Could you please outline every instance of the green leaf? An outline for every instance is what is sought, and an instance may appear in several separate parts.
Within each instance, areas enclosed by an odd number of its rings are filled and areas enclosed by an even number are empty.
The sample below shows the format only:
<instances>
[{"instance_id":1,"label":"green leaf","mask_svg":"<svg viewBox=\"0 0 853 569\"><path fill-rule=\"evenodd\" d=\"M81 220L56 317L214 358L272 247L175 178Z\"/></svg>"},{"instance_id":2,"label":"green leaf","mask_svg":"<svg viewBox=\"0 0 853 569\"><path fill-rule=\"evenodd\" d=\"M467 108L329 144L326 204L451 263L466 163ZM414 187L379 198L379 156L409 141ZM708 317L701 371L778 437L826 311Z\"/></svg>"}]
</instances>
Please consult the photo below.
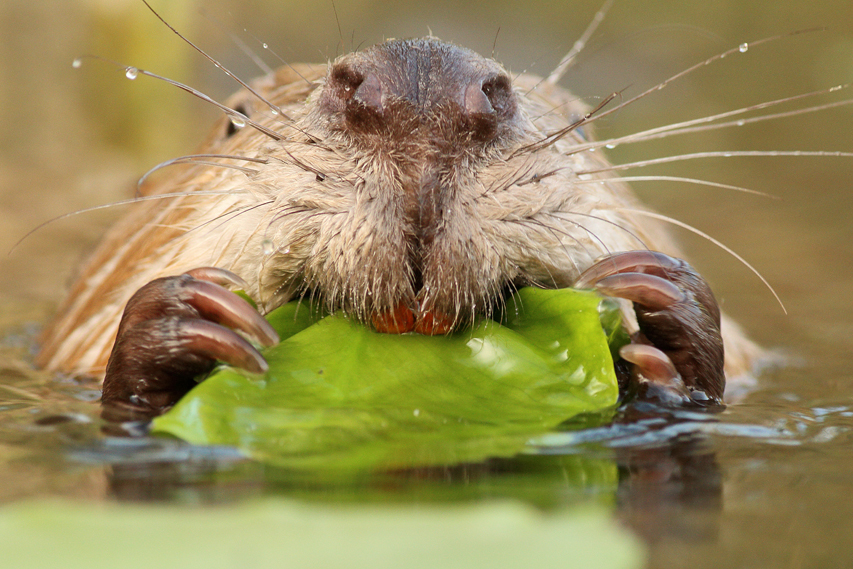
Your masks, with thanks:
<instances>
[{"instance_id":1,"label":"green leaf","mask_svg":"<svg viewBox=\"0 0 853 569\"><path fill-rule=\"evenodd\" d=\"M275 568L418 569L440 567L444 569L464 568L533 567L537 569L572 567L642 568L646 555L640 542L613 521L606 506L565 509L549 515L518 503L499 502L471 505L420 505L416 507L362 506L332 506L271 499L227 507L203 508L105 503L93 504L39 500L0 506L0 548L5 568L96 569L178 567L182 569Z\"/></svg>"},{"instance_id":2,"label":"green leaf","mask_svg":"<svg viewBox=\"0 0 853 569\"><path fill-rule=\"evenodd\" d=\"M467 462L518 454L530 437L546 432L576 414L605 410L616 403L618 392L610 351L599 315L599 296L584 291L523 289L508 301L503 325L485 318L469 329L446 336L396 335L380 334L337 314L314 321L308 306L291 303L268 317L284 340L264 353L271 367L266 376L253 376L225 367L201 383L168 412L154 421L154 432L169 433L192 443L231 445L260 460L325 476L348 476L356 472Z\"/></svg>"}]
</instances>

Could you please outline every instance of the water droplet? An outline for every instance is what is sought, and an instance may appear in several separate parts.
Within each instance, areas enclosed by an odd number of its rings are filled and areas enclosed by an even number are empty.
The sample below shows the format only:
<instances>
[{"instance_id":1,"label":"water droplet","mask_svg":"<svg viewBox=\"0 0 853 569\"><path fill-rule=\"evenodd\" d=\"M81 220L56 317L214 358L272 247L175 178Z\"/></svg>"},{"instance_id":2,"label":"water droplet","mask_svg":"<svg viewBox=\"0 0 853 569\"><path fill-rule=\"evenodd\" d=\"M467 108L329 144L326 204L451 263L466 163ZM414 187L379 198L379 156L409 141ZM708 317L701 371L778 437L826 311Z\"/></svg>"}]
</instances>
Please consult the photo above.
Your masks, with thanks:
<instances>
[{"instance_id":1,"label":"water droplet","mask_svg":"<svg viewBox=\"0 0 853 569\"><path fill-rule=\"evenodd\" d=\"M420 410L418 409L414 409L413 414L416 417L418 417L420 413Z\"/></svg>"},{"instance_id":2,"label":"water droplet","mask_svg":"<svg viewBox=\"0 0 853 569\"><path fill-rule=\"evenodd\" d=\"M274 243L269 239L263 239L261 242L261 249L263 255L269 255L273 253L275 249Z\"/></svg>"},{"instance_id":3,"label":"water droplet","mask_svg":"<svg viewBox=\"0 0 853 569\"><path fill-rule=\"evenodd\" d=\"M290 252L290 247L286 247L284 248L280 248L279 250L279 254L284 255L289 254Z\"/></svg>"},{"instance_id":4,"label":"water droplet","mask_svg":"<svg viewBox=\"0 0 853 569\"><path fill-rule=\"evenodd\" d=\"M749 47L748 43L743 43L739 45L738 50L742 53L744 53L748 51Z\"/></svg>"},{"instance_id":5,"label":"water droplet","mask_svg":"<svg viewBox=\"0 0 853 569\"><path fill-rule=\"evenodd\" d=\"M230 119L235 128L241 128L245 127L246 123L244 118L241 116L235 115L231 115Z\"/></svg>"},{"instance_id":6,"label":"water droplet","mask_svg":"<svg viewBox=\"0 0 853 569\"><path fill-rule=\"evenodd\" d=\"M592 147L587 150L590 152L595 152L596 150L596 148L594 147Z\"/></svg>"},{"instance_id":7,"label":"water droplet","mask_svg":"<svg viewBox=\"0 0 853 569\"><path fill-rule=\"evenodd\" d=\"M344 88L345 91L348 92L351 90L351 86L347 85L345 85Z\"/></svg>"},{"instance_id":8,"label":"water droplet","mask_svg":"<svg viewBox=\"0 0 853 569\"><path fill-rule=\"evenodd\" d=\"M844 88L843 84L838 86L836 86L829 89L829 92L835 92L840 90Z\"/></svg>"},{"instance_id":9,"label":"water droplet","mask_svg":"<svg viewBox=\"0 0 853 569\"><path fill-rule=\"evenodd\" d=\"M738 125L736 126L744 126L745 124L745 120L741 119L742 120L738 120L736 124Z\"/></svg>"},{"instance_id":10,"label":"water droplet","mask_svg":"<svg viewBox=\"0 0 853 569\"><path fill-rule=\"evenodd\" d=\"M264 49L269 49L269 47L267 43L262 43L263 50Z\"/></svg>"},{"instance_id":11,"label":"water droplet","mask_svg":"<svg viewBox=\"0 0 853 569\"><path fill-rule=\"evenodd\" d=\"M133 67L127 67L125 71L125 75L129 80L133 80L137 78L139 72L137 68Z\"/></svg>"},{"instance_id":12,"label":"water droplet","mask_svg":"<svg viewBox=\"0 0 853 569\"><path fill-rule=\"evenodd\" d=\"M275 108L274 106L270 108L272 116L276 116L280 114L280 110L276 107Z\"/></svg>"},{"instance_id":13,"label":"water droplet","mask_svg":"<svg viewBox=\"0 0 853 569\"><path fill-rule=\"evenodd\" d=\"M76 69L81 67L82 63L82 59L81 58L77 58L72 61L72 67Z\"/></svg>"},{"instance_id":14,"label":"water droplet","mask_svg":"<svg viewBox=\"0 0 853 569\"><path fill-rule=\"evenodd\" d=\"M615 144L609 143L605 145L607 149L612 149L616 148L617 145Z\"/></svg>"}]
</instances>

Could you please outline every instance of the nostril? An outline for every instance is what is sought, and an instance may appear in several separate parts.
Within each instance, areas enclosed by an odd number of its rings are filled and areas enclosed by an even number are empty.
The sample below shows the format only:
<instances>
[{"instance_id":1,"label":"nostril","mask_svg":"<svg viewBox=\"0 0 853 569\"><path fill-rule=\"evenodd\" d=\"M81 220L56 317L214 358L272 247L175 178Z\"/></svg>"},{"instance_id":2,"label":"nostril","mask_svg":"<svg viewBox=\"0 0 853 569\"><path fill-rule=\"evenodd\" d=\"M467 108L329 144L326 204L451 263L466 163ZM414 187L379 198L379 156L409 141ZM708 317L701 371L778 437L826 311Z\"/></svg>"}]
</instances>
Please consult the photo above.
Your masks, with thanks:
<instances>
[{"instance_id":1,"label":"nostril","mask_svg":"<svg viewBox=\"0 0 853 569\"><path fill-rule=\"evenodd\" d=\"M384 105L384 94L381 82L375 73L370 73L360 82L350 102L355 101L377 112L381 112Z\"/></svg>"},{"instance_id":2,"label":"nostril","mask_svg":"<svg viewBox=\"0 0 853 569\"><path fill-rule=\"evenodd\" d=\"M508 113L512 111L513 107L513 96L511 84L509 78L503 74L491 77L482 83L481 91L495 111L501 113Z\"/></svg>"},{"instance_id":3,"label":"nostril","mask_svg":"<svg viewBox=\"0 0 853 569\"><path fill-rule=\"evenodd\" d=\"M481 141L486 141L494 138L502 123L511 119L516 107L515 99L509 79L506 75L499 74L470 82L465 88L463 96L463 108L468 120L467 124L474 139Z\"/></svg>"},{"instance_id":4,"label":"nostril","mask_svg":"<svg viewBox=\"0 0 853 569\"><path fill-rule=\"evenodd\" d=\"M466 89L464 100L465 111L470 115L484 115L494 113L494 109L485 90L485 85L482 86L477 83L470 83Z\"/></svg>"},{"instance_id":5,"label":"nostril","mask_svg":"<svg viewBox=\"0 0 853 569\"><path fill-rule=\"evenodd\" d=\"M364 79L363 75L347 65L338 65L333 69L330 82L338 96L344 101L348 101L354 96Z\"/></svg>"}]
</instances>

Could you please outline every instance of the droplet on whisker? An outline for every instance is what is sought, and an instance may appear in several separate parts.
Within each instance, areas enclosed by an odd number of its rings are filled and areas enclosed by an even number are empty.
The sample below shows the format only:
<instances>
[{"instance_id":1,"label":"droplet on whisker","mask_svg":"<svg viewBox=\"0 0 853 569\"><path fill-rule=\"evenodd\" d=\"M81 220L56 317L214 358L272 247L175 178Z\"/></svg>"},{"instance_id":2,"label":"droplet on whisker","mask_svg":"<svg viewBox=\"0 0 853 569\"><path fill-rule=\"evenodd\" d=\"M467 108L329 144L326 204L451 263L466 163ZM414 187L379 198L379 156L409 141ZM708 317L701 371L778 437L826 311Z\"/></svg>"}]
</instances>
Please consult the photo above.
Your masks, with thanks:
<instances>
[{"instance_id":1,"label":"droplet on whisker","mask_svg":"<svg viewBox=\"0 0 853 569\"><path fill-rule=\"evenodd\" d=\"M138 76L139 72L137 68L133 67L127 67L125 70L125 75L127 79L132 80L136 79Z\"/></svg>"}]
</instances>

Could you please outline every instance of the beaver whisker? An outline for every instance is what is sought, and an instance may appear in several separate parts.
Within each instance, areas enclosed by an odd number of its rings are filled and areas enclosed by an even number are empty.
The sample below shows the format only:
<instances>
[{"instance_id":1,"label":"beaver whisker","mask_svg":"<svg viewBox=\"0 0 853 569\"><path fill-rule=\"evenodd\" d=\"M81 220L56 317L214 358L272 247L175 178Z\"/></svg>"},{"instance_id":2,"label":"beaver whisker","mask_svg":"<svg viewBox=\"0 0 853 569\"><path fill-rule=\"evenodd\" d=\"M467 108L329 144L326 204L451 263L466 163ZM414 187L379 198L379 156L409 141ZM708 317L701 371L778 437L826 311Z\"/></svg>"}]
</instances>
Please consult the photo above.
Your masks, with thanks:
<instances>
[{"instance_id":1,"label":"beaver whisker","mask_svg":"<svg viewBox=\"0 0 853 569\"><path fill-rule=\"evenodd\" d=\"M621 230L626 233L639 243L643 249L650 250L648 244L638 235L621 224L603 217L592 214L573 211L563 211L559 212L547 212L550 216L559 218L574 224L571 220L560 217L562 215L572 215L586 217L611 225ZM595 234L590 232L585 227L581 226L579 227L594 236Z\"/></svg>"},{"instance_id":2,"label":"beaver whisker","mask_svg":"<svg viewBox=\"0 0 853 569\"><path fill-rule=\"evenodd\" d=\"M558 105L555 105L551 107L545 112L539 114L535 116L530 117L532 122L535 123L547 117L554 115L559 115L558 111L572 104L577 104L581 99L579 96L571 100L564 101ZM526 93L527 97L535 89L531 89Z\"/></svg>"},{"instance_id":3,"label":"beaver whisker","mask_svg":"<svg viewBox=\"0 0 853 569\"><path fill-rule=\"evenodd\" d=\"M612 148L621 144L637 142L643 142L680 134L702 132L761 122L783 118L787 118L853 104L853 99L849 99L782 112L704 126L692 126L713 121L810 97L832 93L849 88L852 84L843 84L820 90L752 105L735 110L663 126L620 137L578 145L572 150L580 151L605 147Z\"/></svg>"},{"instance_id":4,"label":"beaver whisker","mask_svg":"<svg viewBox=\"0 0 853 569\"><path fill-rule=\"evenodd\" d=\"M225 212L215 217L212 221L220 220L219 224L212 228L214 230L239 217L256 209L274 204L274 200L268 200L239 208L231 211ZM239 256L245 253L254 234L249 234L244 240ZM198 229L207 224L207 222L192 229Z\"/></svg>"},{"instance_id":5,"label":"beaver whisker","mask_svg":"<svg viewBox=\"0 0 853 569\"><path fill-rule=\"evenodd\" d=\"M773 199L779 199L777 196L756 190L734 185L720 183L707 180L674 176L623 176L625 177L604 178L600 178L581 180L576 180L574 184L592 184L616 182L667 181L699 185L731 190Z\"/></svg>"},{"instance_id":6,"label":"beaver whisker","mask_svg":"<svg viewBox=\"0 0 853 569\"><path fill-rule=\"evenodd\" d=\"M282 208L276 208L276 213L268 222L263 234L264 238L268 238L270 230L273 228L273 224L280 222L289 216L313 211L303 206L294 205Z\"/></svg>"},{"instance_id":7,"label":"beaver whisker","mask_svg":"<svg viewBox=\"0 0 853 569\"><path fill-rule=\"evenodd\" d=\"M575 42L570 50L561 60L548 77L543 79L544 82L553 85L557 84L574 62L578 54L585 48L586 44L604 19L607 13L612 6L614 0L606 0L582 34Z\"/></svg>"},{"instance_id":8,"label":"beaver whisker","mask_svg":"<svg viewBox=\"0 0 853 569\"><path fill-rule=\"evenodd\" d=\"M275 200L268 200L241 207L237 209L224 212L207 221L206 221L191 228L186 231L187 234L202 228L216 221L220 221L220 224L212 228L215 229L221 227L226 223L244 214L259 208L273 204Z\"/></svg>"},{"instance_id":9,"label":"beaver whisker","mask_svg":"<svg viewBox=\"0 0 853 569\"><path fill-rule=\"evenodd\" d=\"M286 153L288 157L292 160L293 164L298 166L304 170L312 173L319 178L325 179L327 176L327 174L305 163L299 159L294 156L288 149L283 146L282 145L281 150Z\"/></svg>"},{"instance_id":10,"label":"beaver whisker","mask_svg":"<svg viewBox=\"0 0 853 569\"><path fill-rule=\"evenodd\" d=\"M659 220L682 228L707 240L735 258L759 278L762 283L766 286L775 298L785 314L787 315L787 309L778 294L763 275L758 270L732 249L713 237L693 226L674 218L645 210L633 208L619 208L619 211L625 211Z\"/></svg>"},{"instance_id":11,"label":"beaver whisker","mask_svg":"<svg viewBox=\"0 0 853 569\"><path fill-rule=\"evenodd\" d=\"M539 81L524 94L527 95L536 90L540 85L545 84L556 85L565 74L566 71L575 63L575 59L586 46L587 43L599 26L612 6L614 0L606 0L595 15L579 38L574 43L572 47L548 76L543 78ZM527 74L529 69L524 69L520 74ZM494 59L494 52L491 57Z\"/></svg>"},{"instance_id":12,"label":"beaver whisker","mask_svg":"<svg viewBox=\"0 0 853 569\"><path fill-rule=\"evenodd\" d=\"M262 47L282 63L282 65L286 66L305 82L310 87L314 87L316 84L307 78L295 67L285 59L282 57L265 42L254 36L252 36L254 40L258 42ZM264 62L258 57L257 57L251 49L247 47L249 56L258 64Z\"/></svg>"},{"instance_id":13,"label":"beaver whisker","mask_svg":"<svg viewBox=\"0 0 853 569\"><path fill-rule=\"evenodd\" d=\"M163 18L146 0L142 0L146 7L168 28L182 40L220 69L228 76L234 80L268 106L274 115L279 115L289 120L289 118L284 114L279 106L275 105L264 97L248 84L235 75L222 64L199 47L183 35Z\"/></svg>"},{"instance_id":14,"label":"beaver whisker","mask_svg":"<svg viewBox=\"0 0 853 569\"><path fill-rule=\"evenodd\" d=\"M715 62L737 53L746 53L750 48L777 41L783 38L819 31L825 31L827 28L810 28L763 38L752 42L744 42L734 47L703 60L677 73L614 107L591 118L588 122L601 119L614 113L654 92L662 90L671 83Z\"/></svg>"},{"instance_id":15,"label":"beaver whisker","mask_svg":"<svg viewBox=\"0 0 853 569\"><path fill-rule=\"evenodd\" d=\"M198 10L202 16L211 23L221 32L226 34L229 38L245 56L249 58L261 71L265 75L273 73L273 69L262 60L239 36L227 29L219 20L214 17L203 7ZM257 37L252 38L261 43Z\"/></svg>"},{"instance_id":16,"label":"beaver whisker","mask_svg":"<svg viewBox=\"0 0 853 569\"><path fill-rule=\"evenodd\" d=\"M284 135L278 133L252 120L244 114L229 107L217 101L200 91L185 84L140 68L130 67L124 67L128 70L133 70L139 74L163 81L189 93L215 106L221 110L235 121L249 126L271 138L278 141L284 140ZM294 128L287 123L283 123Z\"/></svg>"},{"instance_id":17,"label":"beaver whisker","mask_svg":"<svg viewBox=\"0 0 853 569\"><path fill-rule=\"evenodd\" d=\"M200 195L231 195L235 193L235 190L220 191L212 190L200 191L178 192L144 196L137 196L128 199L90 207L63 214L47 220L39 224L29 231L16 242L10 249L8 254L10 254L22 243L33 234L50 224L78 215L120 206L133 204L141 202L165 199L199 196Z\"/></svg>"},{"instance_id":18,"label":"beaver whisker","mask_svg":"<svg viewBox=\"0 0 853 569\"><path fill-rule=\"evenodd\" d=\"M555 168L547 172L535 174L528 179L520 182L515 182L514 185L521 186L527 185L533 183L539 183L544 179L550 177L559 173L567 170L571 172L575 172L568 166L561 167Z\"/></svg>"},{"instance_id":19,"label":"beaver whisker","mask_svg":"<svg viewBox=\"0 0 853 569\"><path fill-rule=\"evenodd\" d=\"M652 165L669 163L702 158L759 157L793 157L797 156L816 157L853 157L853 152L831 151L777 151L717 151L701 152L678 155L621 164L600 168L575 172L579 175L585 175L624 170Z\"/></svg>"},{"instance_id":20,"label":"beaver whisker","mask_svg":"<svg viewBox=\"0 0 853 569\"><path fill-rule=\"evenodd\" d=\"M198 164L235 169L243 172L250 176L258 174L258 170L231 164L227 164L210 161L204 159L211 158L217 158L247 161L262 164L266 164L270 161L265 158L255 158L243 156L216 154L197 154L178 157L160 163L150 169L140 177L137 183L137 190L140 190L142 186L150 175L157 171L173 165L184 164Z\"/></svg>"},{"instance_id":21,"label":"beaver whisker","mask_svg":"<svg viewBox=\"0 0 853 569\"><path fill-rule=\"evenodd\" d=\"M614 92L606 97L595 107L590 111L578 119L567 126L553 133L547 135L538 141L521 147L517 149L510 155L510 159L520 154L533 153L553 145L564 137L592 120L593 116L601 116L596 114L614 99L622 94L619 92Z\"/></svg>"},{"instance_id":22,"label":"beaver whisker","mask_svg":"<svg viewBox=\"0 0 853 569\"><path fill-rule=\"evenodd\" d=\"M582 248L589 258L594 258L598 255L593 255L580 239L570 233L570 232L548 224L540 220L531 218L521 218L523 219L512 220L509 222L514 223L531 224L547 230L552 234L556 241L560 242L563 248L566 249L565 243L558 237L557 233L569 238ZM607 247L595 233L581 224L572 220L563 219L553 212L542 212L547 215L558 218L571 224L585 232L591 237L600 243L604 247L605 251L609 251ZM567 251L567 257L577 270L578 266L575 260Z\"/></svg>"},{"instance_id":23,"label":"beaver whisker","mask_svg":"<svg viewBox=\"0 0 853 569\"><path fill-rule=\"evenodd\" d=\"M547 230L556 241L560 243L566 254L565 256L571 263L573 267L577 272L582 272L575 257L571 255L564 242L558 237L557 232L561 233L572 240L584 249L585 254L591 258L595 257L578 238L563 230L560 230L539 220L527 219L515 220L511 222L520 224L531 225L538 229ZM558 282L551 271L547 266L543 266L555 288L558 288ZM581 225L577 224L578 227L594 237L594 234ZM533 279L534 283L537 280ZM529 275L524 276L529 277Z\"/></svg>"},{"instance_id":24,"label":"beaver whisker","mask_svg":"<svg viewBox=\"0 0 853 569\"><path fill-rule=\"evenodd\" d=\"M215 222L219 221L220 223L211 229L215 230L243 214L261 207L271 205L275 201L269 200L233 210L226 211L210 219L191 227L182 229L182 233L164 242L164 247L182 240L191 234ZM200 192L193 192L189 195L198 195ZM245 250L246 243L242 248Z\"/></svg>"},{"instance_id":25,"label":"beaver whisker","mask_svg":"<svg viewBox=\"0 0 853 569\"><path fill-rule=\"evenodd\" d=\"M180 82L141 68L127 65L93 54L87 54L75 58L72 64L75 68L80 66L81 61L85 58L92 59L111 64L125 71L125 75L130 79L134 79L139 75L147 76L167 83L193 95L194 96L219 108L235 122L250 126L275 140L283 140L283 136L251 120L244 114L218 102L211 97L198 90Z\"/></svg>"}]
</instances>

